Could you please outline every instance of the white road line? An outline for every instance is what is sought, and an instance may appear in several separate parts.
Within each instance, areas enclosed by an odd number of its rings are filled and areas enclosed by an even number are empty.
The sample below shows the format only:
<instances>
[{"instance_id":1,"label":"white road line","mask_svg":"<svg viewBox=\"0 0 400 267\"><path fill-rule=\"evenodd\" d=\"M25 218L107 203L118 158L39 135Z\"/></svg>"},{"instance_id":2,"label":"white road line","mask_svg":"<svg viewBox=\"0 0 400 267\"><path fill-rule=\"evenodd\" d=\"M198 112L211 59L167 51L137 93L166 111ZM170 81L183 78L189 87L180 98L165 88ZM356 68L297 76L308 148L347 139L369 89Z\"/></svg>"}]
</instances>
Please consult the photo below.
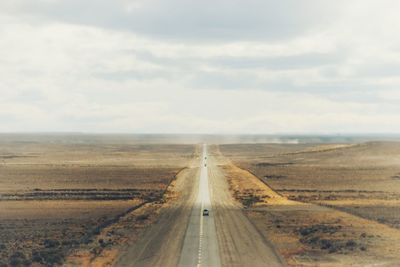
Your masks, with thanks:
<instances>
[{"instance_id":1,"label":"white road line","mask_svg":"<svg viewBox=\"0 0 400 267\"><path fill-rule=\"evenodd\" d=\"M200 219L199 239L199 247L198 262L197 267L201 267L202 257L201 259L202 253L202 248L203 230L203 226L204 222L203 213L202 215L204 208L204 194L202 194L201 200ZM205 157L204 147L203 149L203 153L202 168L201 172L208 171L207 170L207 167L203 167L207 164ZM200 193L205 191L203 190L201 190L204 185L203 180L205 179L202 179L204 174L202 172L201 175L200 186Z\"/></svg>"},{"instance_id":2,"label":"white road line","mask_svg":"<svg viewBox=\"0 0 400 267\"><path fill-rule=\"evenodd\" d=\"M180 259L178 266L181 267L220 267L220 262L218 244L216 237L216 233L215 224L212 211L208 179L207 148L204 144L200 169L199 186L198 195L195 203L193 207L185 237ZM209 210L209 216L205 217L203 215L203 210L205 209Z\"/></svg>"}]
</instances>

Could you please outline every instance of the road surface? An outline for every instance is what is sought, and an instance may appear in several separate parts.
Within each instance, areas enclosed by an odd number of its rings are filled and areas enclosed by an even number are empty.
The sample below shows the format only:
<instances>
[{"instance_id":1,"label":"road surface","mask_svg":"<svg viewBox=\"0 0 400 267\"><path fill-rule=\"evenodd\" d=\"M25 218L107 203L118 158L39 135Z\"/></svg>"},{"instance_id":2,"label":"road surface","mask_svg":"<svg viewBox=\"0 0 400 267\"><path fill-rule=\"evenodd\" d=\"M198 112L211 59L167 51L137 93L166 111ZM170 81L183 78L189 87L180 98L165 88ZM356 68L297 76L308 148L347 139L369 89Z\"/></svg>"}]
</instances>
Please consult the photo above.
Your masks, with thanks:
<instances>
[{"instance_id":1,"label":"road surface","mask_svg":"<svg viewBox=\"0 0 400 267\"><path fill-rule=\"evenodd\" d=\"M207 155L207 149L206 145L203 145L203 149L198 195L193 207L188 227L186 231L185 237L178 267L199 267L203 266L216 267L221 267L214 217L211 203L208 178ZM203 216L203 210L206 209L209 211L209 216Z\"/></svg>"},{"instance_id":2,"label":"road surface","mask_svg":"<svg viewBox=\"0 0 400 267\"><path fill-rule=\"evenodd\" d=\"M222 266L237 267L246 266L257 267L266 266L271 267L286 266L270 243L255 227L244 214L241 205L232 197L226 177L220 166L229 166L229 162L224 157L220 155L219 151L214 146L213 156L208 156L209 160L208 164L209 168L209 177L211 192L212 203L214 208L217 237L219 244L220 257Z\"/></svg>"},{"instance_id":3,"label":"road surface","mask_svg":"<svg viewBox=\"0 0 400 267\"><path fill-rule=\"evenodd\" d=\"M116 263L117 266L161 267L232 267L249 266L254 267L268 266L272 267L284 265L269 242L244 215L241 207L233 198L229 189L226 178L220 166L226 164L225 159L214 149L208 154L207 146L203 144L201 158L186 170L179 174L175 189L180 193L180 200L162 210L158 221L147 229L140 240L125 251ZM210 212L209 216L202 216L202 211L206 207Z\"/></svg>"}]
</instances>

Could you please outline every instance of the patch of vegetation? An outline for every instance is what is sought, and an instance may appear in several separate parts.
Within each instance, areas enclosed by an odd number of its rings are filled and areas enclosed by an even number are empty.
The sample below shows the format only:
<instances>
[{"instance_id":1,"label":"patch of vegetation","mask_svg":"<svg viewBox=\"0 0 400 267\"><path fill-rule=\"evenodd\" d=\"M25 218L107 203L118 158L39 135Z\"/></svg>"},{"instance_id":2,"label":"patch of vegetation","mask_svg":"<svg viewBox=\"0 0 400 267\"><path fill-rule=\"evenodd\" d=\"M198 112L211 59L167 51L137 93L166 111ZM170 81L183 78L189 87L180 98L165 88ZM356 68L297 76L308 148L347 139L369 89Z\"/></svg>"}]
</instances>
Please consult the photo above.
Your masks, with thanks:
<instances>
[{"instance_id":1,"label":"patch of vegetation","mask_svg":"<svg viewBox=\"0 0 400 267\"><path fill-rule=\"evenodd\" d=\"M47 248L53 248L58 247L60 246L60 242L58 240L46 239L45 239L43 243L44 247Z\"/></svg>"},{"instance_id":2,"label":"patch of vegetation","mask_svg":"<svg viewBox=\"0 0 400 267\"><path fill-rule=\"evenodd\" d=\"M45 249L38 251L33 251L32 254L32 261L35 262L39 263L45 266L55 266L60 265L63 263L64 255L63 251L60 249L56 249L50 248L52 249Z\"/></svg>"},{"instance_id":3,"label":"patch of vegetation","mask_svg":"<svg viewBox=\"0 0 400 267\"><path fill-rule=\"evenodd\" d=\"M139 221L143 221L147 220L150 216L149 214L144 214L137 216L136 220Z\"/></svg>"},{"instance_id":4,"label":"patch of vegetation","mask_svg":"<svg viewBox=\"0 0 400 267\"><path fill-rule=\"evenodd\" d=\"M30 266L31 264L31 263L27 258L25 254L19 251L17 251L10 256L9 261L9 266L17 267L22 266Z\"/></svg>"},{"instance_id":5,"label":"patch of vegetation","mask_svg":"<svg viewBox=\"0 0 400 267\"><path fill-rule=\"evenodd\" d=\"M318 225L314 225L307 227L303 227L298 230L299 233L303 236L307 236L311 234L319 232L322 233L334 234L335 233L342 228L339 224L339 226L335 226L320 224L316 224Z\"/></svg>"},{"instance_id":6,"label":"patch of vegetation","mask_svg":"<svg viewBox=\"0 0 400 267\"><path fill-rule=\"evenodd\" d=\"M259 196L251 194L244 196L241 198L241 202L245 208L249 208L255 204L259 202L262 202L262 200Z\"/></svg>"},{"instance_id":7,"label":"patch of vegetation","mask_svg":"<svg viewBox=\"0 0 400 267\"><path fill-rule=\"evenodd\" d=\"M333 235L339 231L343 227L339 226L335 226L319 224L317 225L313 225L308 227L304 227L297 229L297 233L301 235L300 242L304 244L308 245L315 249L318 249L327 251L330 253L335 253L347 251L352 251L358 248L363 251L365 251L366 247L359 244L354 240L343 240L335 238Z\"/></svg>"},{"instance_id":8,"label":"patch of vegetation","mask_svg":"<svg viewBox=\"0 0 400 267\"><path fill-rule=\"evenodd\" d=\"M36 188L29 192L17 193L9 193L0 195L0 200L129 200L135 198L140 198L153 200L156 198L160 198L161 192L160 190L122 189L63 189L43 190Z\"/></svg>"},{"instance_id":9,"label":"patch of vegetation","mask_svg":"<svg viewBox=\"0 0 400 267\"><path fill-rule=\"evenodd\" d=\"M282 179L287 178L287 176L281 175L266 175L265 174L264 179Z\"/></svg>"},{"instance_id":10,"label":"patch of vegetation","mask_svg":"<svg viewBox=\"0 0 400 267\"><path fill-rule=\"evenodd\" d=\"M249 208L253 206L255 204L261 202L266 198L269 198L269 196L261 193L260 190L247 189L242 191L236 190L234 191L234 195L235 199L236 199L241 202L241 203L245 208Z\"/></svg>"},{"instance_id":11,"label":"patch of vegetation","mask_svg":"<svg viewBox=\"0 0 400 267\"><path fill-rule=\"evenodd\" d=\"M397 174L391 177L394 179L399 179L400 181L400 173L398 174Z\"/></svg>"},{"instance_id":12,"label":"patch of vegetation","mask_svg":"<svg viewBox=\"0 0 400 267\"><path fill-rule=\"evenodd\" d=\"M291 165L294 163L290 162L283 162L279 163L265 162L261 162L256 164L257 167L271 167L284 166Z\"/></svg>"}]
</instances>

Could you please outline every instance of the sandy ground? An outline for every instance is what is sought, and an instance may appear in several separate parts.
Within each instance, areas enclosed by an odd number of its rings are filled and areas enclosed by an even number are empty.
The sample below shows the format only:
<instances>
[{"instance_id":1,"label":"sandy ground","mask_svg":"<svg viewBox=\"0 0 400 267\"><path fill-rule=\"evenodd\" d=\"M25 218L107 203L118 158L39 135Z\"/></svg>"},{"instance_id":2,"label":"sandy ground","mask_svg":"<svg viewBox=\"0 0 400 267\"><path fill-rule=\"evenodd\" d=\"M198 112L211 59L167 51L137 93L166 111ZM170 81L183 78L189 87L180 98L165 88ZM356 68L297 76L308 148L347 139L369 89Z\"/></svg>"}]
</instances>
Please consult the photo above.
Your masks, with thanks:
<instances>
[{"instance_id":1,"label":"sandy ground","mask_svg":"<svg viewBox=\"0 0 400 267\"><path fill-rule=\"evenodd\" d=\"M148 227L138 241L125 248L115 263L116 266L157 266L174 267L178 265L179 258L187 225L188 224L191 208L195 200L198 188L199 164L200 160L198 156L196 160L190 166L178 175L174 186L171 191L175 198L166 206L160 211L160 215L155 224Z\"/></svg>"},{"instance_id":2,"label":"sandy ground","mask_svg":"<svg viewBox=\"0 0 400 267\"><path fill-rule=\"evenodd\" d=\"M59 140L53 143L46 140L39 142L30 141L0 140L0 266L45 265L54 266L62 264L82 266L95 265L99 262L112 264L123 244L138 238L138 234L144 231L148 225L156 221L161 207L168 205L168 200L173 197L164 193L179 172L195 157L195 145L157 145L113 143L85 143L80 140Z\"/></svg>"},{"instance_id":3,"label":"sandy ground","mask_svg":"<svg viewBox=\"0 0 400 267\"><path fill-rule=\"evenodd\" d=\"M274 245L290 266L395 266L400 262L400 258L396 252L399 248L400 231L378 222L365 219L350 213L311 203L306 203L290 200L271 189L260 179L249 172L234 165L225 159L223 168L228 179L232 191L238 200L242 202L247 216L256 226ZM216 154L220 154L217 147Z\"/></svg>"},{"instance_id":4,"label":"sandy ground","mask_svg":"<svg viewBox=\"0 0 400 267\"><path fill-rule=\"evenodd\" d=\"M260 233L247 217L243 214L241 205L232 197L225 174L220 170L221 158L217 159L213 156L210 156L209 168L212 199L215 212L217 234L222 266L284 266L283 262L268 239Z\"/></svg>"},{"instance_id":5,"label":"sandy ground","mask_svg":"<svg viewBox=\"0 0 400 267\"><path fill-rule=\"evenodd\" d=\"M369 143L358 145L349 144L311 145L245 145L223 146L222 153L219 146L210 146L208 158L208 180L221 266L395 266L400 262L400 252L399 207L400 154L398 145L385 143ZM7 251L23 251L28 255L46 258L59 265L65 252L57 254L58 248L67 248L70 253L64 265L69 266L177 266L182 253L182 248L193 208L199 191L200 151L189 147L134 145L95 145L47 144L44 150L43 144L7 145L0 146L0 192L0 242L0 259L19 260L23 265L30 260L17 253L11 258ZM176 179L170 183L172 176L180 169ZM94 196L102 201L85 200ZM161 199L153 200L166 189ZM26 200L39 196L42 200ZM3 247L5 241L14 243ZM80 196L74 200L68 199L72 196ZM137 196L128 201L130 194Z\"/></svg>"}]
</instances>

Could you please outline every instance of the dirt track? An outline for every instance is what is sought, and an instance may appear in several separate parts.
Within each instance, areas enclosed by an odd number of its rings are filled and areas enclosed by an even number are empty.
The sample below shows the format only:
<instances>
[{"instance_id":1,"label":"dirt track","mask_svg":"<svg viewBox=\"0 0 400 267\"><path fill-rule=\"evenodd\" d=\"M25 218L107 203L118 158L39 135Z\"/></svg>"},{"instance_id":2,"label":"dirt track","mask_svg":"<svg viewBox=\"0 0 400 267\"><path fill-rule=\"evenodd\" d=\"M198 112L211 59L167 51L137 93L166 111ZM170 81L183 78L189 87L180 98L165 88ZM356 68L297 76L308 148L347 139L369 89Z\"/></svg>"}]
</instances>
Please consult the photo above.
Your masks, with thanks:
<instances>
[{"instance_id":1,"label":"dirt track","mask_svg":"<svg viewBox=\"0 0 400 267\"><path fill-rule=\"evenodd\" d=\"M116 263L116 266L158 266L173 267L177 266L185 232L188 222L192 205L196 197L198 185L199 166L193 165L180 173L172 190L179 195L178 199L162 210L158 222L146 230L139 242L126 249Z\"/></svg>"},{"instance_id":2,"label":"dirt track","mask_svg":"<svg viewBox=\"0 0 400 267\"><path fill-rule=\"evenodd\" d=\"M259 232L243 213L242 208L234 199L231 195L225 176L221 171L218 165L218 161L215 157L210 157L209 167L210 178L211 194L216 215L216 221L217 235L219 243L221 261L223 266L282 266L284 265L272 246Z\"/></svg>"}]
</instances>

